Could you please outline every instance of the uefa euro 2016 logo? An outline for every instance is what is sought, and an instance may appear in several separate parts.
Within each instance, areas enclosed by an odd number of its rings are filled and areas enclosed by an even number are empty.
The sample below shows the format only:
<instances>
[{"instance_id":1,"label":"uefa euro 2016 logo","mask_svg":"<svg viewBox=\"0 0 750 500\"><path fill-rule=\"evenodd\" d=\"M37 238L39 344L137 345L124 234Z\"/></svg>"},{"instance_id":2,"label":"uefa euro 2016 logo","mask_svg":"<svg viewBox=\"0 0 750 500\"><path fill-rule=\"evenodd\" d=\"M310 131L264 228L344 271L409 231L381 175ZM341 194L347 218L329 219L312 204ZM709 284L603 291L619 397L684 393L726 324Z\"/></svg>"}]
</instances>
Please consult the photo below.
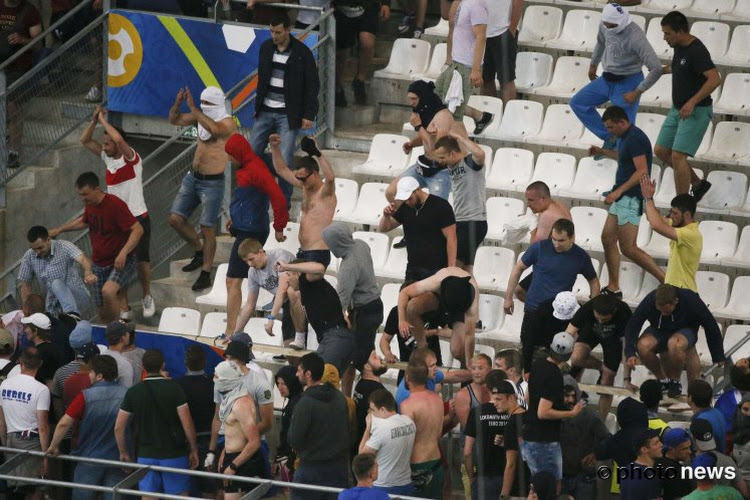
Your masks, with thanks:
<instances>
[{"instance_id":1,"label":"uefa euro 2016 logo","mask_svg":"<svg viewBox=\"0 0 750 500\"><path fill-rule=\"evenodd\" d=\"M108 65L108 87L121 87L130 83L137 75L141 67L143 56L143 48L140 36L132 22L122 15L110 14L109 20Z\"/></svg>"}]
</instances>

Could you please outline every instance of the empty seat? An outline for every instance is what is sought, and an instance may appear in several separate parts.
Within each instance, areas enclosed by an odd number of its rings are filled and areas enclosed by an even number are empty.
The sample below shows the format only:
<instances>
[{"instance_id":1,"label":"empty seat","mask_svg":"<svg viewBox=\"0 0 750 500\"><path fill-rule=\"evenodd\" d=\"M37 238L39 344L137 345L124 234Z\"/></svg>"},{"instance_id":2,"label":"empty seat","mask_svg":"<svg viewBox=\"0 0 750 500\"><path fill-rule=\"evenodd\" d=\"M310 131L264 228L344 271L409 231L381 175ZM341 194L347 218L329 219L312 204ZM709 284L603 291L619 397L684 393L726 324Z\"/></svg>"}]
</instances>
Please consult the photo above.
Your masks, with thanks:
<instances>
[{"instance_id":1,"label":"empty seat","mask_svg":"<svg viewBox=\"0 0 750 500\"><path fill-rule=\"evenodd\" d=\"M722 20L737 21L750 21L750 0L737 0L733 8L729 13L721 15ZM734 29L736 30L739 26Z\"/></svg>"},{"instance_id":2,"label":"empty seat","mask_svg":"<svg viewBox=\"0 0 750 500\"><path fill-rule=\"evenodd\" d=\"M738 232L738 227L735 223L721 221L705 220L700 223L699 228L703 238L703 245L700 262L704 264L719 264L722 259L732 257L736 251Z\"/></svg>"},{"instance_id":3,"label":"empty seat","mask_svg":"<svg viewBox=\"0 0 750 500\"><path fill-rule=\"evenodd\" d=\"M579 301L585 302L589 300L591 294L590 289L590 285L583 275L579 274L576 277L572 290L571 290L576 296ZM597 275L599 275L600 267L600 262L596 259L592 259L592 264L595 271Z\"/></svg>"},{"instance_id":4,"label":"empty seat","mask_svg":"<svg viewBox=\"0 0 750 500\"><path fill-rule=\"evenodd\" d=\"M486 237L488 240L503 240L504 231L504 225L514 220L525 212L525 205L523 201L515 198L499 197L492 197L487 200L486 206L488 231Z\"/></svg>"},{"instance_id":5,"label":"empty seat","mask_svg":"<svg viewBox=\"0 0 750 500\"><path fill-rule=\"evenodd\" d=\"M495 338L506 343L513 344L513 347L517 347L520 342L520 334L524 313L524 303L519 300L514 298L513 300L514 306L513 314L505 314L503 322Z\"/></svg>"},{"instance_id":6,"label":"empty seat","mask_svg":"<svg viewBox=\"0 0 750 500\"><path fill-rule=\"evenodd\" d=\"M636 264L631 262L621 261L620 266L619 282L620 288L623 294L623 300L634 299L638 296L643 279L644 270ZM600 280L603 288L609 281L608 270L606 265L604 265L600 274Z\"/></svg>"},{"instance_id":7,"label":"empty seat","mask_svg":"<svg viewBox=\"0 0 750 500\"><path fill-rule=\"evenodd\" d=\"M388 256L385 266L379 271L379 276L387 278L403 280L405 275L408 260L406 248L390 248Z\"/></svg>"},{"instance_id":8,"label":"empty seat","mask_svg":"<svg viewBox=\"0 0 750 500\"><path fill-rule=\"evenodd\" d=\"M562 29L563 21L563 11L559 8L546 5L530 5L524 9L522 25L519 31L518 40L518 45L534 46L543 47L547 41L558 38Z\"/></svg>"},{"instance_id":9,"label":"empty seat","mask_svg":"<svg viewBox=\"0 0 750 500\"><path fill-rule=\"evenodd\" d=\"M571 213L573 221L575 225L575 243L586 250L602 252L603 250L601 239L601 233L608 214L606 210L600 208L579 206L571 208Z\"/></svg>"},{"instance_id":10,"label":"empty seat","mask_svg":"<svg viewBox=\"0 0 750 500\"><path fill-rule=\"evenodd\" d=\"M469 97L468 105L473 108L483 112L487 112L494 115L492 121L486 126L480 137L499 138L499 131L502 118L502 112L503 104L501 99L496 97L477 95L473 95ZM464 114L463 121L467 130L471 134L475 127L475 121L469 116Z\"/></svg>"},{"instance_id":11,"label":"empty seat","mask_svg":"<svg viewBox=\"0 0 750 500\"><path fill-rule=\"evenodd\" d=\"M709 150L703 154L699 156L699 160L725 163L736 163L742 158L750 155L750 123L731 121L722 121L716 125L713 134L713 138Z\"/></svg>"},{"instance_id":12,"label":"empty seat","mask_svg":"<svg viewBox=\"0 0 750 500\"><path fill-rule=\"evenodd\" d=\"M158 332L198 336L200 329L201 314L198 310L181 307L165 307L162 311L158 328Z\"/></svg>"},{"instance_id":13,"label":"empty seat","mask_svg":"<svg viewBox=\"0 0 750 500\"><path fill-rule=\"evenodd\" d=\"M646 32L647 39L652 47L653 47L657 56L663 59L670 58L673 53L672 49L664 39L659 17L653 17L649 22Z\"/></svg>"},{"instance_id":14,"label":"empty seat","mask_svg":"<svg viewBox=\"0 0 750 500\"><path fill-rule=\"evenodd\" d=\"M654 197L654 201L657 206L662 208L671 206L671 201L676 195L676 189L674 179L674 171L672 167L666 167L661 177L661 181L657 186L657 192ZM693 170L699 178L703 178L703 171L699 169L693 168Z\"/></svg>"},{"instance_id":15,"label":"empty seat","mask_svg":"<svg viewBox=\"0 0 750 500\"><path fill-rule=\"evenodd\" d=\"M386 234L373 232L357 231L352 234L354 239L361 240L368 244L370 251L374 269L380 269L385 265L390 245L390 239Z\"/></svg>"},{"instance_id":16,"label":"empty seat","mask_svg":"<svg viewBox=\"0 0 750 500\"><path fill-rule=\"evenodd\" d=\"M441 18L437 25L429 27L425 30L424 34L433 36L442 37L448 37L449 25L449 21Z\"/></svg>"},{"instance_id":17,"label":"empty seat","mask_svg":"<svg viewBox=\"0 0 750 500\"><path fill-rule=\"evenodd\" d=\"M551 193L556 194L561 189L569 188L572 184L575 174L575 157L569 154L544 152L538 155L531 182L540 180L545 182L549 187Z\"/></svg>"},{"instance_id":18,"label":"empty seat","mask_svg":"<svg viewBox=\"0 0 750 500\"><path fill-rule=\"evenodd\" d=\"M576 141L571 141L566 145L572 148L588 150L593 144L598 146L602 144L602 140L596 136L593 132L588 129L584 127L583 133L581 137ZM602 108L597 108L596 110L601 116L604 111Z\"/></svg>"},{"instance_id":19,"label":"empty seat","mask_svg":"<svg viewBox=\"0 0 750 500\"><path fill-rule=\"evenodd\" d=\"M649 224L645 213L641 216L641 220L638 229L637 239L636 243L639 248L642 248L646 246L650 240L652 236L652 230Z\"/></svg>"},{"instance_id":20,"label":"empty seat","mask_svg":"<svg viewBox=\"0 0 750 500\"><path fill-rule=\"evenodd\" d=\"M656 83L640 96L640 106L647 106L667 108L671 108L672 104L672 98L671 94L672 90L672 74L663 74ZM636 115L636 126L638 123L638 118Z\"/></svg>"},{"instance_id":21,"label":"empty seat","mask_svg":"<svg viewBox=\"0 0 750 500\"><path fill-rule=\"evenodd\" d=\"M707 180L712 183L712 187L699 203L698 206L702 211L712 213L721 213L728 214L731 209L735 209L742 206L747 192L747 176L743 173L721 170L714 170L707 175Z\"/></svg>"},{"instance_id":22,"label":"empty seat","mask_svg":"<svg viewBox=\"0 0 750 500\"><path fill-rule=\"evenodd\" d=\"M576 173L575 178L570 188L559 190L558 195L578 199L582 199L602 201L602 193L611 190L615 182L615 177L617 169L617 161L610 159L604 159L597 161L590 157L585 157L580 160Z\"/></svg>"},{"instance_id":23,"label":"empty seat","mask_svg":"<svg viewBox=\"0 0 750 500\"><path fill-rule=\"evenodd\" d=\"M723 343L725 354L733 348L742 342L750 332L750 325L731 325L726 330ZM735 361L739 359L750 357L750 340L738 346L738 349L730 357Z\"/></svg>"},{"instance_id":24,"label":"empty seat","mask_svg":"<svg viewBox=\"0 0 750 500\"><path fill-rule=\"evenodd\" d=\"M381 290L381 300L383 303L383 310L384 312L383 321L384 326L390 312L393 307L397 306L398 298L400 290L401 284L397 283L386 283Z\"/></svg>"},{"instance_id":25,"label":"empty seat","mask_svg":"<svg viewBox=\"0 0 750 500\"><path fill-rule=\"evenodd\" d=\"M430 48L430 43L424 40L409 38L400 38L395 40L391 50L390 58L387 66L380 70L375 71L375 76L383 78L409 78L414 74L425 73L429 62Z\"/></svg>"},{"instance_id":26,"label":"empty seat","mask_svg":"<svg viewBox=\"0 0 750 500\"><path fill-rule=\"evenodd\" d=\"M476 334L484 334L497 331L502 323L503 319L503 298L497 295L480 294L479 301L479 317L481 324L481 330Z\"/></svg>"},{"instance_id":27,"label":"empty seat","mask_svg":"<svg viewBox=\"0 0 750 500\"><path fill-rule=\"evenodd\" d=\"M510 273L515 263L514 252L508 248L483 246L478 249L475 257L474 274L480 289L495 291L505 291Z\"/></svg>"},{"instance_id":28,"label":"empty seat","mask_svg":"<svg viewBox=\"0 0 750 500\"><path fill-rule=\"evenodd\" d=\"M568 104L554 104L547 107L543 124L541 130L537 135L526 138L526 142L560 147L570 142L577 142L583 134L583 125Z\"/></svg>"},{"instance_id":29,"label":"empty seat","mask_svg":"<svg viewBox=\"0 0 750 500\"><path fill-rule=\"evenodd\" d=\"M689 11L684 13L689 16L704 17L715 19L722 15L731 13L735 6L735 0L713 0L709 1L698 1L694 2Z\"/></svg>"},{"instance_id":30,"label":"empty seat","mask_svg":"<svg viewBox=\"0 0 750 500\"><path fill-rule=\"evenodd\" d=\"M424 80L433 81L437 79L441 72L445 64L447 53L447 43L440 43L435 45L430 60L428 67L424 73L415 74L411 77L415 80L421 79Z\"/></svg>"},{"instance_id":31,"label":"empty seat","mask_svg":"<svg viewBox=\"0 0 750 500\"><path fill-rule=\"evenodd\" d=\"M664 236L652 230L652 235L650 241L642 249L654 258L668 259L670 252L670 240Z\"/></svg>"},{"instance_id":32,"label":"empty seat","mask_svg":"<svg viewBox=\"0 0 750 500\"><path fill-rule=\"evenodd\" d=\"M265 326L268 321L264 318L251 318L243 330L251 337L253 344L262 344L279 347L283 346L283 337L281 325L281 321L275 319L272 331L275 335L271 336L265 331ZM260 349L256 349L252 352L256 355L256 360L271 362L274 353L263 353ZM313 333L308 333L308 339L315 336Z\"/></svg>"},{"instance_id":33,"label":"empty seat","mask_svg":"<svg viewBox=\"0 0 750 500\"><path fill-rule=\"evenodd\" d=\"M590 60L587 58L572 56L562 56L557 59L554 73L551 81L547 86L539 87L534 90L534 94L562 98L570 98L579 90L590 82L588 75Z\"/></svg>"},{"instance_id":34,"label":"empty seat","mask_svg":"<svg viewBox=\"0 0 750 500\"><path fill-rule=\"evenodd\" d=\"M489 176L490 170L493 163L494 153L491 147L485 144L478 144L483 151L485 155L484 165L487 167L484 169L485 177L486 178Z\"/></svg>"},{"instance_id":35,"label":"empty seat","mask_svg":"<svg viewBox=\"0 0 750 500\"><path fill-rule=\"evenodd\" d=\"M653 147L657 139L663 123L667 115L663 115L654 113L644 113L638 112L636 121L637 125L648 137Z\"/></svg>"},{"instance_id":36,"label":"empty seat","mask_svg":"<svg viewBox=\"0 0 750 500\"><path fill-rule=\"evenodd\" d=\"M750 74L744 73L729 73L723 81L722 93L718 101L714 105L714 112L719 113L748 115L750 108Z\"/></svg>"},{"instance_id":37,"label":"empty seat","mask_svg":"<svg viewBox=\"0 0 750 500\"><path fill-rule=\"evenodd\" d=\"M593 10L572 9L567 12L562 30L559 37L546 43L545 47L563 50L585 51L589 51L593 50L596 41L599 28L601 13Z\"/></svg>"},{"instance_id":38,"label":"empty seat","mask_svg":"<svg viewBox=\"0 0 750 500\"><path fill-rule=\"evenodd\" d=\"M493 164L486 182L486 187L492 189L514 191L524 191L528 185L533 173L533 168L534 156L532 152L526 149L512 148L498 148L494 154Z\"/></svg>"},{"instance_id":39,"label":"empty seat","mask_svg":"<svg viewBox=\"0 0 750 500\"><path fill-rule=\"evenodd\" d=\"M196 297L195 302L198 304L202 304L218 306L226 306L227 300L226 279L228 264L226 263L221 263L217 268L211 290L206 294Z\"/></svg>"},{"instance_id":40,"label":"empty seat","mask_svg":"<svg viewBox=\"0 0 750 500\"><path fill-rule=\"evenodd\" d=\"M495 350L492 346L483 344L478 344L478 342L475 346L475 354L481 353L486 355L492 360L494 360ZM457 360L454 360L454 364L455 362Z\"/></svg>"},{"instance_id":41,"label":"empty seat","mask_svg":"<svg viewBox=\"0 0 750 500\"><path fill-rule=\"evenodd\" d=\"M701 298L711 310L723 308L726 304L729 296L729 288L730 280L728 275L719 272L703 271L696 272L696 282Z\"/></svg>"},{"instance_id":42,"label":"empty seat","mask_svg":"<svg viewBox=\"0 0 750 500\"><path fill-rule=\"evenodd\" d=\"M679 11L689 10L693 3L693 0L649 0L643 2L638 8L638 12L653 13L666 13L675 10L681 10Z\"/></svg>"},{"instance_id":43,"label":"empty seat","mask_svg":"<svg viewBox=\"0 0 750 500\"><path fill-rule=\"evenodd\" d=\"M728 24L714 21L694 21L690 27L690 33L700 39L713 57L718 58L722 57L727 51L729 40L730 29ZM710 2L696 2L702 4L708 3L713 5L715 3L713 0Z\"/></svg>"},{"instance_id":44,"label":"empty seat","mask_svg":"<svg viewBox=\"0 0 750 500\"><path fill-rule=\"evenodd\" d=\"M637 298L633 301L626 301L630 306L635 307L651 292L657 288L660 284L658 280L654 276L649 273L644 273L644 278ZM638 370L634 370L637 372Z\"/></svg>"},{"instance_id":45,"label":"empty seat","mask_svg":"<svg viewBox=\"0 0 750 500\"><path fill-rule=\"evenodd\" d=\"M504 111L499 133L499 138L508 141L512 141L523 142L526 137L537 135L541 127L544 108L541 103L527 100L512 100L507 103Z\"/></svg>"},{"instance_id":46,"label":"empty seat","mask_svg":"<svg viewBox=\"0 0 750 500\"><path fill-rule=\"evenodd\" d=\"M215 338L224 334L226 329L227 319L227 314L224 312L210 312L205 315L202 323L200 333L201 337Z\"/></svg>"},{"instance_id":47,"label":"empty seat","mask_svg":"<svg viewBox=\"0 0 750 500\"><path fill-rule=\"evenodd\" d=\"M704 154L709 150L713 138L713 134L714 128L713 123L709 122L708 126L701 142L695 156L699 157Z\"/></svg>"},{"instance_id":48,"label":"empty seat","mask_svg":"<svg viewBox=\"0 0 750 500\"><path fill-rule=\"evenodd\" d=\"M349 214L355 209L359 187L356 181L349 179L337 178L335 179L336 187L336 198L337 202L336 206L336 210L334 214L334 220L339 220L339 216L342 214Z\"/></svg>"},{"instance_id":49,"label":"empty seat","mask_svg":"<svg viewBox=\"0 0 750 500\"><path fill-rule=\"evenodd\" d=\"M750 319L750 301L747 300L750 295L750 276L738 276L734 281L732 288L730 297L726 305L722 308L714 308L712 311L714 315L726 318L746 321Z\"/></svg>"},{"instance_id":50,"label":"empty seat","mask_svg":"<svg viewBox=\"0 0 750 500\"><path fill-rule=\"evenodd\" d=\"M750 225L746 225L742 230L737 248L735 252L732 256L722 259L721 264L725 266L729 266L745 268L750 268Z\"/></svg>"},{"instance_id":51,"label":"empty seat","mask_svg":"<svg viewBox=\"0 0 750 500\"><path fill-rule=\"evenodd\" d=\"M296 254L300 247L299 240L299 224L294 222L288 222L283 231L284 236L286 236L286 240L282 242L278 242L274 237L268 238L264 246L264 250L269 250L273 248L282 248L296 255ZM270 234L274 234L274 229L271 222L270 227Z\"/></svg>"},{"instance_id":52,"label":"empty seat","mask_svg":"<svg viewBox=\"0 0 750 500\"><path fill-rule=\"evenodd\" d=\"M391 177L399 175L407 166L406 164L408 156L404 153L402 148L403 144L409 141L409 138L401 135L391 134L377 134L373 137L367 160L364 164L353 167L352 173L359 174L382 176Z\"/></svg>"},{"instance_id":53,"label":"empty seat","mask_svg":"<svg viewBox=\"0 0 750 500\"><path fill-rule=\"evenodd\" d=\"M742 66L750 65L750 25L741 25L734 28L730 42L726 52L722 57L714 59L719 63L722 63L727 65ZM746 0L747 3L750 7L750 0Z\"/></svg>"},{"instance_id":54,"label":"empty seat","mask_svg":"<svg viewBox=\"0 0 750 500\"><path fill-rule=\"evenodd\" d=\"M366 183L361 186L360 192L355 209L349 214L341 214L339 220L357 224L370 225L377 225L383 212L383 208L388 204L385 194L388 185L384 183Z\"/></svg>"},{"instance_id":55,"label":"empty seat","mask_svg":"<svg viewBox=\"0 0 750 500\"><path fill-rule=\"evenodd\" d=\"M515 84L518 91L522 92L532 93L536 88L545 86L550 82L553 71L553 59L551 55L538 52L518 52L516 60L516 75Z\"/></svg>"}]
</instances>

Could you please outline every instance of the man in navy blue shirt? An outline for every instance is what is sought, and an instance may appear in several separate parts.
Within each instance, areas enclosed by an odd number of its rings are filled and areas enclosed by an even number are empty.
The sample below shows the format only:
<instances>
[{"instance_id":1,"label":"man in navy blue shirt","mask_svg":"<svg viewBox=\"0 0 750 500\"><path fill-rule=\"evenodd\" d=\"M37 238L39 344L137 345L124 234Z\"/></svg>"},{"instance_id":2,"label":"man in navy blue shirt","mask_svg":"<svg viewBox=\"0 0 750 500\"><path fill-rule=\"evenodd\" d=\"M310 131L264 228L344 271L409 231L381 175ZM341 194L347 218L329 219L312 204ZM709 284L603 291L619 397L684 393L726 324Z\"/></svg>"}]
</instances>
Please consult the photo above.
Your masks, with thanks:
<instances>
[{"instance_id":1,"label":"man in navy blue shirt","mask_svg":"<svg viewBox=\"0 0 750 500\"><path fill-rule=\"evenodd\" d=\"M560 291L571 291L578 274L582 274L589 283L592 297L599 294L600 285L590 257L585 251L574 243L575 229L572 220L560 219L553 224L550 239L536 242L529 247L512 271L506 289L510 291L515 289L524 270L534 265L534 277L526 295L524 316L521 329L522 356L526 373L530 370L535 342L532 336L536 330L535 325L538 320L537 310L544 302L553 300ZM513 314L514 307L512 293L506 293L504 308L506 314Z\"/></svg>"},{"instance_id":2,"label":"man in navy blue shirt","mask_svg":"<svg viewBox=\"0 0 750 500\"><path fill-rule=\"evenodd\" d=\"M651 174L652 162L652 147L647 135L639 128L631 124L624 109L617 106L610 106L603 115L602 121L609 132L617 138L617 150L610 150L595 146L589 148L589 155L602 155L618 161L614 187L605 195L604 204L611 206L601 236L609 278L609 284L601 290L603 294L612 294L622 299L622 293L619 286L620 252L662 282L664 282L665 273L648 254L637 246L638 227L643 211L644 200L640 186L640 179Z\"/></svg>"},{"instance_id":3,"label":"man in navy blue shirt","mask_svg":"<svg viewBox=\"0 0 750 500\"><path fill-rule=\"evenodd\" d=\"M637 451L636 460L627 465L621 465L620 468L627 468L627 474L623 473L620 485L621 489L620 500L654 500L662 498L662 488L660 480L653 469L656 459L662 458L662 445L659 439L658 430L649 429L641 432L634 440L634 447Z\"/></svg>"}]
</instances>

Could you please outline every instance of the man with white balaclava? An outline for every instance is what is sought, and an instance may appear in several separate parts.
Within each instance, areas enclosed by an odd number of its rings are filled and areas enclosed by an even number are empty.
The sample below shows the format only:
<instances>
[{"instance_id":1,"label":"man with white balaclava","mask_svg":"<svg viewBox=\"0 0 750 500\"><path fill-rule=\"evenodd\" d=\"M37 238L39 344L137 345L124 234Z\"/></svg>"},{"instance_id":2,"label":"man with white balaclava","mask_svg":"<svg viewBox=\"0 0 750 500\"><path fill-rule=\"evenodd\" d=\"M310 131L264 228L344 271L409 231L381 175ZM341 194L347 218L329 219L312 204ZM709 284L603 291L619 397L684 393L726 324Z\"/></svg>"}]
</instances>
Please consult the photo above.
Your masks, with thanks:
<instances>
[{"instance_id":1,"label":"man with white balaclava","mask_svg":"<svg viewBox=\"0 0 750 500\"><path fill-rule=\"evenodd\" d=\"M224 174L227 163L227 155L224 149L227 138L238 129L232 117L226 110L224 94L221 89L211 86L203 90L200 97L200 108L195 104L190 90L186 87L179 90L174 103L169 113L170 124L184 126L198 126L197 148L193 160L193 167L184 177L179 191L175 199L168 219L169 223L193 249L195 253L191 261L181 269L184 273L202 269L192 288L193 292L211 287L211 274L216 248L215 225L221 213L224 193ZM202 202L203 208L200 220L201 236L187 220ZM181 113L180 108L184 100L189 108L189 113Z\"/></svg>"},{"instance_id":2,"label":"man with white balaclava","mask_svg":"<svg viewBox=\"0 0 750 500\"><path fill-rule=\"evenodd\" d=\"M617 138L605 128L596 107L608 101L613 105L622 107L627 113L630 123L635 124L640 95L656 83L662 73L662 66L653 48L648 41L644 32L631 18L627 10L617 3L611 3L604 6L596 44L593 51L589 70L590 83L578 91L570 101L571 108L587 129L604 141L603 149L615 149ZM597 77L597 67L601 61L604 73ZM649 69L648 75L644 78L641 68L645 65Z\"/></svg>"}]
</instances>

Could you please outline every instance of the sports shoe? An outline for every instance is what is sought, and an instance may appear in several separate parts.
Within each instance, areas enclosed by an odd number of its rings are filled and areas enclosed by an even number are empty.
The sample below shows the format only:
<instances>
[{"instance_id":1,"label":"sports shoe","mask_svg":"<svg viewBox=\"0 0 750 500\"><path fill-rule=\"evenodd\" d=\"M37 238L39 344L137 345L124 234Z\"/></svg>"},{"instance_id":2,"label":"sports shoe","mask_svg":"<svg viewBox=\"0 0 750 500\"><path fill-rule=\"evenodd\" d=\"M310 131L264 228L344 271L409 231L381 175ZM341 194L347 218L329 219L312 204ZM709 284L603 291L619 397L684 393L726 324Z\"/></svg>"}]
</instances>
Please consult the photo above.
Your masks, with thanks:
<instances>
[{"instance_id":1,"label":"sports shoe","mask_svg":"<svg viewBox=\"0 0 750 500\"><path fill-rule=\"evenodd\" d=\"M666 395L670 398L676 398L682 395L682 386L680 380L669 380L669 387Z\"/></svg>"},{"instance_id":2,"label":"sports shoe","mask_svg":"<svg viewBox=\"0 0 750 500\"><path fill-rule=\"evenodd\" d=\"M20 165L19 156L19 152L15 150L11 149L8 151L7 168L12 169L18 168Z\"/></svg>"},{"instance_id":3,"label":"sports shoe","mask_svg":"<svg viewBox=\"0 0 750 500\"><path fill-rule=\"evenodd\" d=\"M190 272L195 270L199 268L203 265L204 260L203 259L203 252L195 252L193 259L186 265L181 268L182 272Z\"/></svg>"},{"instance_id":4,"label":"sports shoe","mask_svg":"<svg viewBox=\"0 0 750 500\"><path fill-rule=\"evenodd\" d=\"M152 296L149 294L144 296L142 300L143 314L143 318L149 318L153 317L156 311L155 304Z\"/></svg>"},{"instance_id":5,"label":"sports shoe","mask_svg":"<svg viewBox=\"0 0 750 500\"><path fill-rule=\"evenodd\" d=\"M401 240L398 241L393 244L392 247L396 249L405 248L407 245L406 238L402 236Z\"/></svg>"},{"instance_id":6,"label":"sports shoe","mask_svg":"<svg viewBox=\"0 0 750 500\"><path fill-rule=\"evenodd\" d=\"M413 38L416 39L420 39L421 37L424 33L424 28L418 26L417 28L416 26L413 32Z\"/></svg>"},{"instance_id":7,"label":"sports shoe","mask_svg":"<svg viewBox=\"0 0 750 500\"><path fill-rule=\"evenodd\" d=\"M414 24L416 19L414 15L406 15L398 26L397 31L402 34L407 32L411 29Z\"/></svg>"},{"instance_id":8,"label":"sports shoe","mask_svg":"<svg viewBox=\"0 0 750 500\"><path fill-rule=\"evenodd\" d=\"M708 181L704 179L700 181L699 185L692 189L692 195L696 203L698 203L710 189L712 187L712 183L708 182Z\"/></svg>"},{"instance_id":9,"label":"sports shoe","mask_svg":"<svg viewBox=\"0 0 750 500\"><path fill-rule=\"evenodd\" d=\"M96 86L92 86L84 98L87 102L91 102L93 103L97 102L101 102L102 97L102 93L100 88Z\"/></svg>"},{"instance_id":10,"label":"sports shoe","mask_svg":"<svg viewBox=\"0 0 750 500\"><path fill-rule=\"evenodd\" d=\"M355 98L356 105L367 105L367 97L365 89L365 85L364 81L355 78L352 82L352 87Z\"/></svg>"},{"instance_id":11,"label":"sports shoe","mask_svg":"<svg viewBox=\"0 0 750 500\"><path fill-rule=\"evenodd\" d=\"M307 347L304 343L300 342L296 339L290 343L288 347L289 347L296 350L303 350Z\"/></svg>"},{"instance_id":12,"label":"sports shoe","mask_svg":"<svg viewBox=\"0 0 750 500\"><path fill-rule=\"evenodd\" d=\"M336 90L335 95L335 106L338 107L347 107L347 102L345 92L343 88L341 89Z\"/></svg>"},{"instance_id":13,"label":"sports shoe","mask_svg":"<svg viewBox=\"0 0 750 500\"><path fill-rule=\"evenodd\" d=\"M120 320L127 322L131 321L133 318L133 310L128 307L129 308L125 310L121 310L120 315Z\"/></svg>"},{"instance_id":14,"label":"sports shoe","mask_svg":"<svg viewBox=\"0 0 750 500\"><path fill-rule=\"evenodd\" d=\"M206 271L202 271L192 286L192 291L199 291L208 288L212 286L211 276L210 272Z\"/></svg>"},{"instance_id":15,"label":"sports shoe","mask_svg":"<svg viewBox=\"0 0 750 500\"><path fill-rule=\"evenodd\" d=\"M666 379L668 380L660 380L660 382L662 394L666 394L669 390L670 386L670 380Z\"/></svg>"},{"instance_id":16,"label":"sports shoe","mask_svg":"<svg viewBox=\"0 0 750 500\"><path fill-rule=\"evenodd\" d=\"M621 290L615 291L613 291L607 287L605 287L600 290L600 294L613 296L619 299L623 299L623 294Z\"/></svg>"},{"instance_id":17,"label":"sports shoe","mask_svg":"<svg viewBox=\"0 0 750 500\"><path fill-rule=\"evenodd\" d=\"M483 112L480 120L476 122L474 131L473 132L474 135L478 135L482 133L486 127L490 124L494 116L493 114L487 112Z\"/></svg>"},{"instance_id":18,"label":"sports shoe","mask_svg":"<svg viewBox=\"0 0 750 500\"><path fill-rule=\"evenodd\" d=\"M616 149L617 140L617 136L611 136L605 140L602 146L602 149L607 150L612 150ZM604 155L594 155L593 159L596 161L599 161L607 157Z\"/></svg>"}]
</instances>

